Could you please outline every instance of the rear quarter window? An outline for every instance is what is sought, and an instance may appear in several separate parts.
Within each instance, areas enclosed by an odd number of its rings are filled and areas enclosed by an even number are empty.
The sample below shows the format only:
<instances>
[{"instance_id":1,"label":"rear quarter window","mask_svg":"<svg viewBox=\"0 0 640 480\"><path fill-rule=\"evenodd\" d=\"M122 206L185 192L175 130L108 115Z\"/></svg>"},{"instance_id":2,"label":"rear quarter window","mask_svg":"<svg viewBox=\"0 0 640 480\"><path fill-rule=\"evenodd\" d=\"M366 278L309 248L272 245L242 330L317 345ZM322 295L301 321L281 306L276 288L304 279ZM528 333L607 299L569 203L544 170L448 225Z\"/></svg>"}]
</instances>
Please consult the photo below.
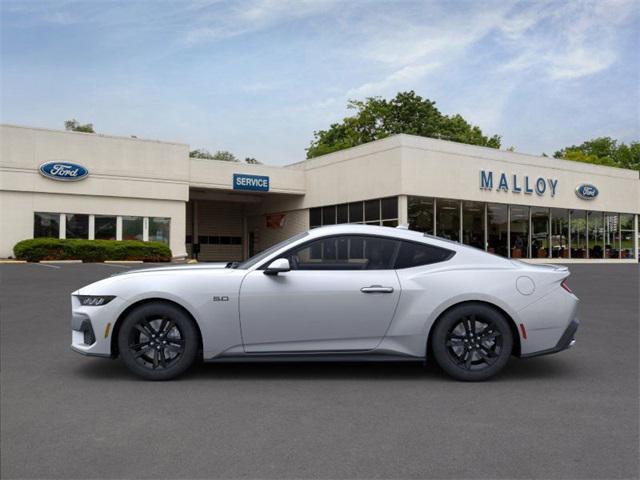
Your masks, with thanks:
<instances>
[{"instance_id":1,"label":"rear quarter window","mask_svg":"<svg viewBox=\"0 0 640 480\"><path fill-rule=\"evenodd\" d=\"M432 264L447 261L455 255L454 251L426 244L402 241L395 265L396 269L408 268Z\"/></svg>"}]
</instances>

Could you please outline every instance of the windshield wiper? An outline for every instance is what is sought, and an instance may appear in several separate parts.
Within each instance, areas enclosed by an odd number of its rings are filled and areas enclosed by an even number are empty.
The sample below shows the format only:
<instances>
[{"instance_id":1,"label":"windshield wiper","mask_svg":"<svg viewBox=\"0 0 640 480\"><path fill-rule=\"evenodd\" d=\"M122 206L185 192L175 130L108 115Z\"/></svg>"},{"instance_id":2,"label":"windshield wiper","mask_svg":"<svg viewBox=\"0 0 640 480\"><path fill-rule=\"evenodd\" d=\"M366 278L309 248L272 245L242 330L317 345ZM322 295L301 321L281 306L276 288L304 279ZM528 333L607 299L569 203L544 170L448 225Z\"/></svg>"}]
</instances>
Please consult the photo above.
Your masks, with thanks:
<instances>
[{"instance_id":1,"label":"windshield wiper","mask_svg":"<svg viewBox=\"0 0 640 480\"><path fill-rule=\"evenodd\" d=\"M235 262L230 262L226 264L225 268L227 268L236 269L240 263L241 262L233 261Z\"/></svg>"}]
</instances>

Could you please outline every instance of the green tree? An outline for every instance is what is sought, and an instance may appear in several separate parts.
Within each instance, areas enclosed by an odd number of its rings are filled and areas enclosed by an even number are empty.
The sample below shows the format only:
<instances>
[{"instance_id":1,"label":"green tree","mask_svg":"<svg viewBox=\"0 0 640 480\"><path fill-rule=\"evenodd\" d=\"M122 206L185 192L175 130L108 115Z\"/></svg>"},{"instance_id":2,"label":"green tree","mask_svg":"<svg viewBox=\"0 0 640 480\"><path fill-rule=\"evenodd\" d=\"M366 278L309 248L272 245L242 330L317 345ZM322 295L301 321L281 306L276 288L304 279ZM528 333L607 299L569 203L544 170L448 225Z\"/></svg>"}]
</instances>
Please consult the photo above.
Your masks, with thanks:
<instances>
[{"instance_id":1,"label":"green tree","mask_svg":"<svg viewBox=\"0 0 640 480\"><path fill-rule=\"evenodd\" d=\"M197 149L190 151L189 157L196 158L214 160L220 160L225 161L238 162L238 160L231 152L225 151L218 151L212 155L207 149Z\"/></svg>"},{"instance_id":2,"label":"green tree","mask_svg":"<svg viewBox=\"0 0 640 480\"><path fill-rule=\"evenodd\" d=\"M628 145L608 137L599 137L584 142L580 145L573 145L562 149L554 153L554 158L561 158L574 161L623 168L632 169L640 171L640 141L633 141Z\"/></svg>"},{"instance_id":3,"label":"green tree","mask_svg":"<svg viewBox=\"0 0 640 480\"><path fill-rule=\"evenodd\" d=\"M261 162L256 159L252 157L246 157L245 159L245 163L248 164L262 164L262 162Z\"/></svg>"},{"instance_id":4,"label":"green tree","mask_svg":"<svg viewBox=\"0 0 640 480\"><path fill-rule=\"evenodd\" d=\"M94 129L93 124L89 123L84 125L79 123L76 119L71 119L73 120L68 120L64 122L65 128L67 131L71 131L89 133L95 133Z\"/></svg>"},{"instance_id":5,"label":"green tree","mask_svg":"<svg viewBox=\"0 0 640 480\"><path fill-rule=\"evenodd\" d=\"M307 150L307 158L315 157L401 133L416 135L496 148L500 148L501 137L497 135L490 137L485 136L480 128L469 123L460 115L445 116L437 109L434 102L416 95L414 91L398 92L395 98L388 100L378 97L369 97L364 100L349 100L347 107L356 111L354 115L344 118L342 122L333 124L326 130L315 131L313 140Z\"/></svg>"}]
</instances>

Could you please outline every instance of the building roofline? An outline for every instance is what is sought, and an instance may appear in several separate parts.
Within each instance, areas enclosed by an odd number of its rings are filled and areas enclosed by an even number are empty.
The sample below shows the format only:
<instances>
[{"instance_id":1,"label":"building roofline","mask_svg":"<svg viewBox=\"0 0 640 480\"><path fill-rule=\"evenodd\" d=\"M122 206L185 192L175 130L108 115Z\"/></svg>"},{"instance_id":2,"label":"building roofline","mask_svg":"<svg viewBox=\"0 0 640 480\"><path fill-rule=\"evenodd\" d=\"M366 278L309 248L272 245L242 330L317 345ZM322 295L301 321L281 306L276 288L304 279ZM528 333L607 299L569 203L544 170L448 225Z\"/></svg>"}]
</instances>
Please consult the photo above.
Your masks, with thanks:
<instances>
[{"instance_id":1,"label":"building roofline","mask_svg":"<svg viewBox=\"0 0 640 480\"><path fill-rule=\"evenodd\" d=\"M338 160L339 156L357 157L360 150L369 150L373 153L383 150L388 150L390 146L384 144L395 141L397 147L419 148L430 151L462 155L501 161L508 163L517 163L549 168L561 168L565 170L577 170L579 166L588 172L621 177L629 177L634 176L640 180L640 172L632 169L585 163L571 160L510 151L488 147L408 134L395 134L387 137L340 150L284 166L287 167L302 167L318 160L323 164L332 163L332 159Z\"/></svg>"},{"instance_id":2,"label":"building roofline","mask_svg":"<svg viewBox=\"0 0 640 480\"><path fill-rule=\"evenodd\" d=\"M78 135L84 135L94 137L98 137L121 140L127 140L135 142L146 142L182 146L189 148L189 144L185 143L143 138L122 136L97 133L80 132L49 128L28 126L6 123L0 123L0 127L19 128L19 129L43 131L61 134Z\"/></svg>"}]
</instances>

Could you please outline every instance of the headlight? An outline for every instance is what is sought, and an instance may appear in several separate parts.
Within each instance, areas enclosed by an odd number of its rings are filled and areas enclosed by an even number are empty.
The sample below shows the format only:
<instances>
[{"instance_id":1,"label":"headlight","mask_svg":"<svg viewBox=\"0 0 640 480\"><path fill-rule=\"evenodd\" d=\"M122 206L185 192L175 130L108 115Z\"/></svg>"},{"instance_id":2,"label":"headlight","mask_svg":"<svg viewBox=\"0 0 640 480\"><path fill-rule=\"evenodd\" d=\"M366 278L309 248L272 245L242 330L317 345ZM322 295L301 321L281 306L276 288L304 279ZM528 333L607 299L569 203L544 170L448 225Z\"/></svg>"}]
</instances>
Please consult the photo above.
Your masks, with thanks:
<instances>
[{"instance_id":1,"label":"headlight","mask_svg":"<svg viewBox=\"0 0 640 480\"><path fill-rule=\"evenodd\" d=\"M115 298L115 296L101 296L81 295L76 296L79 300L82 306L100 306L105 305Z\"/></svg>"}]
</instances>

